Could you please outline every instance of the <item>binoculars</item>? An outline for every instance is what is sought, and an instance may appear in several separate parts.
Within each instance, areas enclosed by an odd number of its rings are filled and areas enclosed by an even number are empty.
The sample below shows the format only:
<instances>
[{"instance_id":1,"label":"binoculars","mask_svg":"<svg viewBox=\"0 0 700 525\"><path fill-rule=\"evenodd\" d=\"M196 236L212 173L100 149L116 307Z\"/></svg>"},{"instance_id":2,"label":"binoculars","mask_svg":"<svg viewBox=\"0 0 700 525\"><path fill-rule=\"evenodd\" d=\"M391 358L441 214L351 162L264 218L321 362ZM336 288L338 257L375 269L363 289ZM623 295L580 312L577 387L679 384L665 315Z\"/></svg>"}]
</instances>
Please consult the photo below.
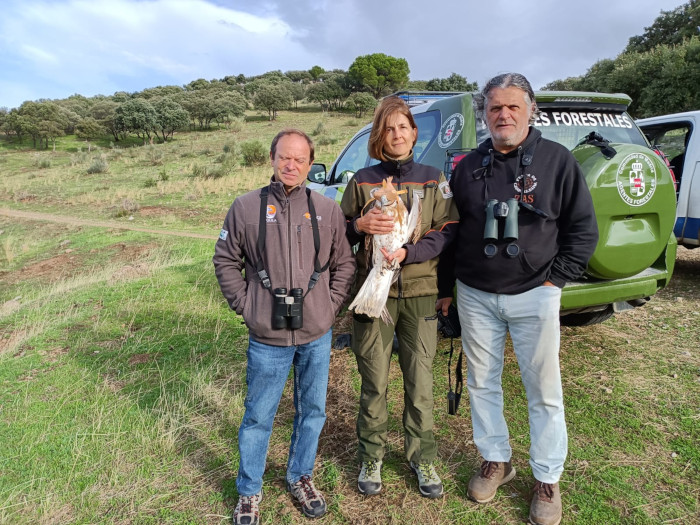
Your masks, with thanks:
<instances>
[{"instance_id":1,"label":"binoculars","mask_svg":"<svg viewBox=\"0 0 700 525\"><path fill-rule=\"evenodd\" d=\"M273 292L274 297L272 319L272 328L277 330L282 329L289 329L293 330L300 329L303 325L303 289L299 288L292 288L288 294L286 288L276 288Z\"/></svg>"},{"instance_id":2,"label":"binoculars","mask_svg":"<svg viewBox=\"0 0 700 525\"><path fill-rule=\"evenodd\" d=\"M506 247L505 252L507 256L513 258L518 256L520 249L516 242L518 238L518 216L519 204L517 199L512 198L504 202L493 199L488 201L485 210L486 216L486 220L484 232L484 239L487 243L484 248L484 253L487 258L491 258L495 256L497 252L497 248L493 241L499 240L499 221L504 220L503 239L510 242Z\"/></svg>"}]
</instances>

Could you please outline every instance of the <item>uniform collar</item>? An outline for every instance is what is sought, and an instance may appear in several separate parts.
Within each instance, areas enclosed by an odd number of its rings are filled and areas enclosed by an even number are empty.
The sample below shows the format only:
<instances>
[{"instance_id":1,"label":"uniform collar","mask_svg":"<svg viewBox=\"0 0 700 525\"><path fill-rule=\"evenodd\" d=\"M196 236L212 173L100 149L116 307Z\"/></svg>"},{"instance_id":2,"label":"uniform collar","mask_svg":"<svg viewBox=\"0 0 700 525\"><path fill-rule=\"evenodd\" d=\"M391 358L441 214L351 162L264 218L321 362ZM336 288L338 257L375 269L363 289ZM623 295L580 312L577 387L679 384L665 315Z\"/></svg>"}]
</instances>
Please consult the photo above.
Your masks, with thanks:
<instances>
[{"instance_id":1,"label":"uniform collar","mask_svg":"<svg viewBox=\"0 0 700 525\"><path fill-rule=\"evenodd\" d=\"M306 185L304 181L298 186L293 189L288 195L286 192L284 186L281 182L275 180L273 175L270 180L270 191L280 202L284 202L288 200L295 200L301 198L306 199Z\"/></svg>"},{"instance_id":2,"label":"uniform collar","mask_svg":"<svg viewBox=\"0 0 700 525\"><path fill-rule=\"evenodd\" d=\"M399 176L406 173L412 169L414 162L413 150L406 158L400 160L391 158L385 155L387 160L381 162L382 167L389 175L397 175Z\"/></svg>"}]
</instances>

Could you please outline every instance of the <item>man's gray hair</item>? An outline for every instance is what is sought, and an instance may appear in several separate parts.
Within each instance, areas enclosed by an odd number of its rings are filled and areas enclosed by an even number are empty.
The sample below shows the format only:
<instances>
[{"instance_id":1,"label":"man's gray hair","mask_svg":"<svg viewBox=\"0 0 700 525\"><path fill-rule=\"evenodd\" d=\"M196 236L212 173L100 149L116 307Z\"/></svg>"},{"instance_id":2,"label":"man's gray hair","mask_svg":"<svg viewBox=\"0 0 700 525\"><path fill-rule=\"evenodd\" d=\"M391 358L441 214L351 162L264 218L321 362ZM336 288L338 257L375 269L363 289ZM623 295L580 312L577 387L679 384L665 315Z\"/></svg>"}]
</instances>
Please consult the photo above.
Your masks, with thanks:
<instances>
[{"instance_id":1,"label":"man's gray hair","mask_svg":"<svg viewBox=\"0 0 700 525\"><path fill-rule=\"evenodd\" d=\"M524 92L526 102L529 104L535 104L535 108L530 117L530 125L534 122L539 114L536 104L534 92L530 83L524 75L517 73L505 73L491 78L485 85L481 92L474 96L474 106L478 117L485 121L485 117L484 112L489 93L494 88L501 88L516 87Z\"/></svg>"}]
</instances>

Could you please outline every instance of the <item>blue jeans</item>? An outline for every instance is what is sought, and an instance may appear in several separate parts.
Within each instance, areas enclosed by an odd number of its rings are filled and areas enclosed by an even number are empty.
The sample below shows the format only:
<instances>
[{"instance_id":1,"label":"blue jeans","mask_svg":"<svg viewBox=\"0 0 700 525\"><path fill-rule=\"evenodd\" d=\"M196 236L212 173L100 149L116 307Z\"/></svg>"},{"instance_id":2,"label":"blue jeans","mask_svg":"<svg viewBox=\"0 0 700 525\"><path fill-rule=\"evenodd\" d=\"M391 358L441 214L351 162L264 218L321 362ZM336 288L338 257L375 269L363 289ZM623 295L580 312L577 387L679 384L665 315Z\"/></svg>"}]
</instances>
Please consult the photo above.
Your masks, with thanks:
<instances>
[{"instance_id":1,"label":"blue jeans","mask_svg":"<svg viewBox=\"0 0 700 525\"><path fill-rule=\"evenodd\" d=\"M330 330L316 340L306 344L284 347L263 344L250 337L247 358L245 411L238 434L240 462L236 484L239 496L251 496L261 491L268 447L274 419L291 366L294 366L294 398L295 414L287 467L286 481L293 484L305 475L312 475L320 434L326 419L325 408L330 358L331 334Z\"/></svg>"},{"instance_id":2,"label":"blue jeans","mask_svg":"<svg viewBox=\"0 0 700 525\"><path fill-rule=\"evenodd\" d=\"M475 446L485 460L503 462L511 460L508 428L503 413L504 402L501 381L504 364L504 350L506 334L510 333L527 397L530 431L530 464L535 478L541 482L554 483L558 481L563 470L568 448L559 362L560 331L559 318L561 290L554 286L541 286L518 295L503 295L484 292L467 286L457 280L457 304L462 332L462 340L467 362L467 387L469 393Z\"/></svg>"}]
</instances>

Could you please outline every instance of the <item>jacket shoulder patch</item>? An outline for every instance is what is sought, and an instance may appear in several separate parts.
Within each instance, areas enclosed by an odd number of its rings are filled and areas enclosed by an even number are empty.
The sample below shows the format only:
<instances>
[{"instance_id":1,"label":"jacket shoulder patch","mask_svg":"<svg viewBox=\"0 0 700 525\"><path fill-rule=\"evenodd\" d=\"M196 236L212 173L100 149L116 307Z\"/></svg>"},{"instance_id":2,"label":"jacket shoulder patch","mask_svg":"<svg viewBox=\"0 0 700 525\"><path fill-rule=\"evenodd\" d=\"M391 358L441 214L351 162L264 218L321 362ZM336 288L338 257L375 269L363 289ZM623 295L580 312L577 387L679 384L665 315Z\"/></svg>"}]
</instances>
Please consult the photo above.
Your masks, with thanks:
<instances>
[{"instance_id":1,"label":"jacket shoulder patch","mask_svg":"<svg viewBox=\"0 0 700 525\"><path fill-rule=\"evenodd\" d=\"M443 199L448 199L453 197L453 194L449 185L449 181L444 181L439 184L439 188L441 193L443 197Z\"/></svg>"}]
</instances>

